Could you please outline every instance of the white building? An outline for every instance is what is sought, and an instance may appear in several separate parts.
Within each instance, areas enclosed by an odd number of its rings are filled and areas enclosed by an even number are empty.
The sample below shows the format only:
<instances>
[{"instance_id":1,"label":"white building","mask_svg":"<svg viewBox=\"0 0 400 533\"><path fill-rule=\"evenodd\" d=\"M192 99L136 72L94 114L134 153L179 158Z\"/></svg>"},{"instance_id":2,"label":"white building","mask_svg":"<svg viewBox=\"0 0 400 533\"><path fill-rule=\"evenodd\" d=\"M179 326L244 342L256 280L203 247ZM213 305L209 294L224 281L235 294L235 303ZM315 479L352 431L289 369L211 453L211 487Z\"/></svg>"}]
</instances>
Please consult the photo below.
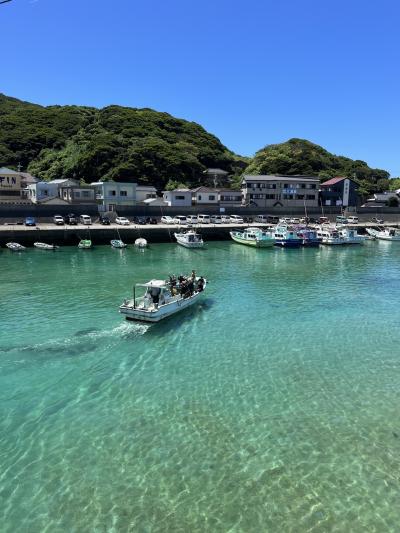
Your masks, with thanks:
<instances>
[{"instance_id":1,"label":"white building","mask_svg":"<svg viewBox=\"0 0 400 533\"><path fill-rule=\"evenodd\" d=\"M171 191L163 191L163 199L169 207L170 206L175 207L175 206L186 207L192 205L192 190L188 189L176 189Z\"/></svg>"},{"instance_id":2,"label":"white building","mask_svg":"<svg viewBox=\"0 0 400 533\"><path fill-rule=\"evenodd\" d=\"M253 205L259 207L318 207L319 186L320 182L319 178L314 177L296 176L247 175L244 175L242 182L243 203L246 205Z\"/></svg>"},{"instance_id":3,"label":"white building","mask_svg":"<svg viewBox=\"0 0 400 533\"><path fill-rule=\"evenodd\" d=\"M41 182L33 183L29 184L26 188L27 194L27 198L31 200L34 203L38 203L49 200L49 199L58 197L58 184L53 182L47 182L39 181Z\"/></svg>"},{"instance_id":4,"label":"white building","mask_svg":"<svg viewBox=\"0 0 400 533\"><path fill-rule=\"evenodd\" d=\"M238 190L225 189L221 189L218 194L219 204L221 207L228 206L242 206L242 191Z\"/></svg>"},{"instance_id":5,"label":"white building","mask_svg":"<svg viewBox=\"0 0 400 533\"><path fill-rule=\"evenodd\" d=\"M192 203L196 205L218 205L218 198L219 190L214 188L208 188L202 186L192 190Z\"/></svg>"},{"instance_id":6,"label":"white building","mask_svg":"<svg viewBox=\"0 0 400 533\"><path fill-rule=\"evenodd\" d=\"M91 183L91 186L95 188L95 198L102 207L102 211L113 211L117 210L119 206L132 206L137 203L136 196L136 192L137 184L135 183L107 181L105 182L97 182Z\"/></svg>"},{"instance_id":7,"label":"white building","mask_svg":"<svg viewBox=\"0 0 400 533\"><path fill-rule=\"evenodd\" d=\"M148 199L157 198L157 191L155 187L151 186L137 185L136 188L136 201L139 202L143 202Z\"/></svg>"}]
</instances>

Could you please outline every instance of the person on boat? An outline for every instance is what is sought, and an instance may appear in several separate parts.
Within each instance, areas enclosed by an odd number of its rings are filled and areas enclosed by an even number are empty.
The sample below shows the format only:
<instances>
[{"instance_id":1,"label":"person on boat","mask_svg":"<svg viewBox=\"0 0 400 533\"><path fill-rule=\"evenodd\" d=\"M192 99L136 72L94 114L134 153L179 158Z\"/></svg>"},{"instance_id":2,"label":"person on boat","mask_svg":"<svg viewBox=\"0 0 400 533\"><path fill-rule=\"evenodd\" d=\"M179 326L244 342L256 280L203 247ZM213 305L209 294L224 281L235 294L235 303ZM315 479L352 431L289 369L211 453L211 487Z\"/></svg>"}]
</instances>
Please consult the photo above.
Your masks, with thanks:
<instances>
[{"instance_id":1,"label":"person on boat","mask_svg":"<svg viewBox=\"0 0 400 533\"><path fill-rule=\"evenodd\" d=\"M204 278L201 276L198 281L197 286L197 290L198 292L202 292L204 289Z\"/></svg>"},{"instance_id":2,"label":"person on boat","mask_svg":"<svg viewBox=\"0 0 400 533\"><path fill-rule=\"evenodd\" d=\"M194 289L194 283L192 278L188 281L187 286L187 292L186 290L187 297L189 297L193 295Z\"/></svg>"},{"instance_id":3,"label":"person on boat","mask_svg":"<svg viewBox=\"0 0 400 533\"><path fill-rule=\"evenodd\" d=\"M192 270L191 277L192 281L194 282L196 278L196 271L194 270Z\"/></svg>"}]
</instances>

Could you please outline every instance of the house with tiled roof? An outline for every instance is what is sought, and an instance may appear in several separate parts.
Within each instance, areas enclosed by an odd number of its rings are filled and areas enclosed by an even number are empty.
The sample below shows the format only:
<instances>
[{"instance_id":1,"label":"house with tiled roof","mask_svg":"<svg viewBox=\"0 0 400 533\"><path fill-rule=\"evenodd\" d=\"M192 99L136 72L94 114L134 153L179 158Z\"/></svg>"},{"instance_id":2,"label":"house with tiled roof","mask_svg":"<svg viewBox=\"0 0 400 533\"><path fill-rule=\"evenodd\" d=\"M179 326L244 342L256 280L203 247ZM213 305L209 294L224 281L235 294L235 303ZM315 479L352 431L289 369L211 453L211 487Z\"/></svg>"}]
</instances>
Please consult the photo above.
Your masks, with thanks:
<instances>
[{"instance_id":1,"label":"house with tiled roof","mask_svg":"<svg viewBox=\"0 0 400 533\"><path fill-rule=\"evenodd\" d=\"M342 207L357 206L359 203L359 198L357 193L358 185L355 181L349 178L337 176L320 184L320 201L323 206L344 206Z\"/></svg>"}]
</instances>

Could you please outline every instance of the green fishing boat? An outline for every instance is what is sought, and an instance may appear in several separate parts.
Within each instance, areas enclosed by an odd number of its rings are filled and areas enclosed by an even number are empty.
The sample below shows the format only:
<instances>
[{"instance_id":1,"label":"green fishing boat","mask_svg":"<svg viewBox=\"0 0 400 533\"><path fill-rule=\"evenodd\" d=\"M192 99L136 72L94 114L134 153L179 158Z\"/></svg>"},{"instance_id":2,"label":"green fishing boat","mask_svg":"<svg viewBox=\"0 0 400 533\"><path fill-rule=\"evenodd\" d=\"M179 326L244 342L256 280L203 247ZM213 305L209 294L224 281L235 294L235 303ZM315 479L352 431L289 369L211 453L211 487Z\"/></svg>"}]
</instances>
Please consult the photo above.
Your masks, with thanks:
<instances>
[{"instance_id":1,"label":"green fishing boat","mask_svg":"<svg viewBox=\"0 0 400 533\"><path fill-rule=\"evenodd\" d=\"M259 228L255 227L249 227L243 230L235 230L230 232L230 236L235 242L255 247L272 247L275 243L275 239L267 232Z\"/></svg>"},{"instance_id":2,"label":"green fishing boat","mask_svg":"<svg viewBox=\"0 0 400 533\"><path fill-rule=\"evenodd\" d=\"M81 239L78 245L78 248L83 249L90 249L92 246L92 241L89 239Z\"/></svg>"}]
</instances>

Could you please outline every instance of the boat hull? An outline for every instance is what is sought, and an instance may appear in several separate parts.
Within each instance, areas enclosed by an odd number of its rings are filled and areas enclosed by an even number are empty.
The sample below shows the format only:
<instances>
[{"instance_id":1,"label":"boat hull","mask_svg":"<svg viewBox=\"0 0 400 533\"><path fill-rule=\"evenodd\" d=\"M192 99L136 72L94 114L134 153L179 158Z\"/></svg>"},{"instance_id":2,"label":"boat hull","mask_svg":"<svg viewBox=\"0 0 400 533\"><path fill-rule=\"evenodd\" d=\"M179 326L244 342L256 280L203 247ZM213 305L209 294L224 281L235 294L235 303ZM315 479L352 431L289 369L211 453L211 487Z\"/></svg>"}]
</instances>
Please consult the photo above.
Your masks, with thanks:
<instances>
[{"instance_id":1,"label":"boat hull","mask_svg":"<svg viewBox=\"0 0 400 533\"><path fill-rule=\"evenodd\" d=\"M191 306L202 296L202 292L196 293L192 296L188 298L183 298L171 303L159 306L158 309L152 310L148 310L136 308L124 304L120 306L119 310L121 314L123 314L127 320L139 321L153 323L158 322Z\"/></svg>"},{"instance_id":2,"label":"boat hull","mask_svg":"<svg viewBox=\"0 0 400 533\"><path fill-rule=\"evenodd\" d=\"M274 246L275 242L274 239L268 240L250 240L244 239L239 236L236 235L232 232L230 232L231 238L236 242L240 244L241 244L258 248L265 248Z\"/></svg>"},{"instance_id":3,"label":"boat hull","mask_svg":"<svg viewBox=\"0 0 400 533\"><path fill-rule=\"evenodd\" d=\"M276 246L284 247L289 248L298 248L302 245L302 241L299 239L286 239L288 240L282 239L284 240L276 240L275 245Z\"/></svg>"}]
</instances>

